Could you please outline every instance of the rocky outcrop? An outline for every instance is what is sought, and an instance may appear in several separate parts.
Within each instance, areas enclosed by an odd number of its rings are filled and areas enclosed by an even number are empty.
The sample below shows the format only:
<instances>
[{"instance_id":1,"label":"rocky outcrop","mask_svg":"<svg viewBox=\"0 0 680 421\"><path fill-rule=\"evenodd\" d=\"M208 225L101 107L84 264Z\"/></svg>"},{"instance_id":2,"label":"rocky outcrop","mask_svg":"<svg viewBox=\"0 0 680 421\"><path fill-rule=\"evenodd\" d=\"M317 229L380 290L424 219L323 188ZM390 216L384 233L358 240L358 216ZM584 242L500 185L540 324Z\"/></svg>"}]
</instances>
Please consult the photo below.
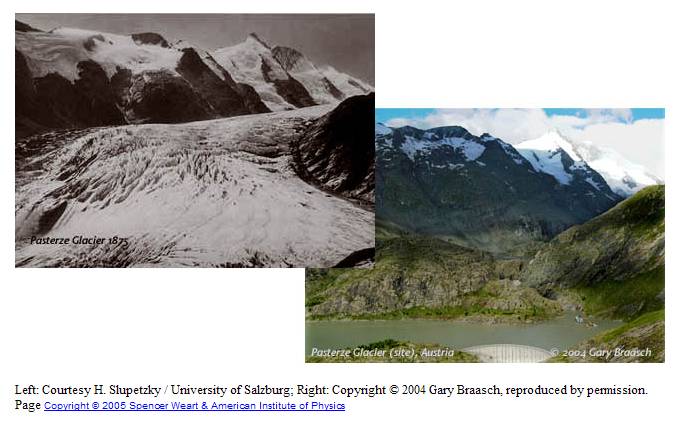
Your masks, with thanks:
<instances>
[{"instance_id":1,"label":"rocky outcrop","mask_svg":"<svg viewBox=\"0 0 680 421\"><path fill-rule=\"evenodd\" d=\"M126 114L130 122L143 123L170 123L185 122L212 118L216 115L211 109L209 103L195 93L192 87L185 79L177 77L167 72L161 71L157 72L148 72L132 76L128 102L125 104Z\"/></svg>"},{"instance_id":2,"label":"rocky outcrop","mask_svg":"<svg viewBox=\"0 0 680 421\"><path fill-rule=\"evenodd\" d=\"M138 44L157 45L166 48L170 46L163 36L160 35L160 34L148 32L140 33L131 34L131 38Z\"/></svg>"},{"instance_id":3,"label":"rocky outcrop","mask_svg":"<svg viewBox=\"0 0 680 421\"><path fill-rule=\"evenodd\" d=\"M300 65L302 64L301 62L304 57L302 53L292 48L279 46L276 46L271 50L274 57L281 65L286 71L303 70Z\"/></svg>"},{"instance_id":4,"label":"rocky outcrop","mask_svg":"<svg viewBox=\"0 0 680 421\"><path fill-rule=\"evenodd\" d=\"M28 32L43 32L25 23L15 20L15 31Z\"/></svg>"},{"instance_id":5,"label":"rocky outcrop","mask_svg":"<svg viewBox=\"0 0 680 421\"><path fill-rule=\"evenodd\" d=\"M465 294L480 290L493 276L493 262L489 255L448 244L439 240L413 236L403 236L377 244L377 259L373 269L332 269L307 275L307 291L308 313L313 316L331 316L342 317L388 313L416 307L436 308L462 305Z\"/></svg>"},{"instance_id":6,"label":"rocky outcrop","mask_svg":"<svg viewBox=\"0 0 680 421\"><path fill-rule=\"evenodd\" d=\"M224 79L219 78L205 63L193 48L185 48L177 66L177 71L208 104L210 109L205 112L212 112L215 117L220 116L230 116L248 114L249 110L245 104L238 90L234 88L235 84L231 80L231 85Z\"/></svg>"},{"instance_id":7,"label":"rocky outcrop","mask_svg":"<svg viewBox=\"0 0 680 421\"><path fill-rule=\"evenodd\" d=\"M298 81L289 75L283 79L276 77L272 74L272 65L263 56L261 64L261 71L266 82L273 84L278 95L279 95L287 102L298 108L316 105L316 103L304 86Z\"/></svg>"},{"instance_id":8,"label":"rocky outcrop","mask_svg":"<svg viewBox=\"0 0 680 421\"><path fill-rule=\"evenodd\" d=\"M239 97L250 114L263 113L270 112L269 108L264 104L254 88L248 84L235 82L231 75L209 54L203 57L204 63L211 63L213 71L218 72L225 84L233 90L237 92Z\"/></svg>"},{"instance_id":9,"label":"rocky outcrop","mask_svg":"<svg viewBox=\"0 0 680 421\"><path fill-rule=\"evenodd\" d=\"M387 237L379 236L377 246L377 257L374 267L361 270L328 269L307 271L306 290L308 316L312 318L363 318L376 319L422 317L447 318L469 317L485 321L522 322L547 318L557 315L563 310L560 303L542 296L534 289L526 286L516 279L498 279L499 269L490 254L457 246L437 239L402 233L392 233Z\"/></svg>"},{"instance_id":10,"label":"rocky outcrop","mask_svg":"<svg viewBox=\"0 0 680 421\"><path fill-rule=\"evenodd\" d=\"M92 61L80 61L77 66L79 79L72 83L57 73L51 73L41 78L32 78L24 56L17 50L15 54L16 66L15 72L16 136L20 137L49 129L59 129L124 124L125 119L116 105L116 97L113 88L101 66Z\"/></svg>"}]
</instances>

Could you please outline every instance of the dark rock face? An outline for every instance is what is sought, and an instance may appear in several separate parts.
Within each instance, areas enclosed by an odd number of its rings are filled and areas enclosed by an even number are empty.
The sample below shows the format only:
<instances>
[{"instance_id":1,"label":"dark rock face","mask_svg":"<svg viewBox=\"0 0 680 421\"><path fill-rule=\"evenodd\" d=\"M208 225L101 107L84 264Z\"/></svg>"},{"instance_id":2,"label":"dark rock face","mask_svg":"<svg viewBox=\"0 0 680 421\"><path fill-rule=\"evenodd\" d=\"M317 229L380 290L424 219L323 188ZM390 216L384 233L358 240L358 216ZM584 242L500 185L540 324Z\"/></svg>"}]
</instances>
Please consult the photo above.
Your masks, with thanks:
<instances>
[{"instance_id":1,"label":"dark rock face","mask_svg":"<svg viewBox=\"0 0 680 421\"><path fill-rule=\"evenodd\" d=\"M89 37L83 42L83 46L89 51L93 51L96 45L95 41L104 42L106 42L105 41L104 37L100 34L96 35L94 35Z\"/></svg>"},{"instance_id":2,"label":"dark rock face","mask_svg":"<svg viewBox=\"0 0 680 421\"><path fill-rule=\"evenodd\" d=\"M270 112L269 108L263 103L259 95L252 86L244 83L239 83L235 82L229 73L210 55L203 58L212 64L213 67L219 71L222 76L223 80L231 89L237 91L244 105L247 109L249 113L253 114Z\"/></svg>"},{"instance_id":3,"label":"dark rock face","mask_svg":"<svg viewBox=\"0 0 680 421\"><path fill-rule=\"evenodd\" d=\"M120 124L125 122L124 117L116 106L115 96L104 70L94 61L83 61L78 64L79 79L74 84L60 75L52 73L40 78L32 79L24 57L20 52L16 51L15 83L17 136L21 137L50 128L60 128L85 127Z\"/></svg>"},{"instance_id":4,"label":"dark rock face","mask_svg":"<svg viewBox=\"0 0 680 421\"><path fill-rule=\"evenodd\" d=\"M83 61L78 64L79 79L75 80L74 87L75 91L84 99L79 105L79 118L84 126L95 126L117 124L124 124L125 120L116 105L116 97L106 74L99 64L92 61Z\"/></svg>"},{"instance_id":5,"label":"dark rock face","mask_svg":"<svg viewBox=\"0 0 680 421\"><path fill-rule=\"evenodd\" d=\"M197 92L210 106L210 110L216 116L229 116L240 115L250 113L238 91L231 86L226 81L221 79L206 65L193 48L185 48L177 67L177 70L191 85Z\"/></svg>"},{"instance_id":6,"label":"dark rock face","mask_svg":"<svg viewBox=\"0 0 680 421\"><path fill-rule=\"evenodd\" d=\"M259 95L253 87L247 84L243 83L237 83L236 85L238 90L242 97L245 105L251 113L266 113L271 111L262 101Z\"/></svg>"},{"instance_id":7,"label":"dark rock face","mask_svg":"<svg viewBox=\"0 0 680 421\"><path fill-rule=\"evenodd\" d=\"M265 81L273 84L278 94L282 97L289 103L298 108L316 105L316 104L311 96L304 86L298 81L289 75L287 79L276 79L271 77L272 65L265 60L263 56L261 70Z\"/></svg>"},{"instance_id":8,"label":"dark rock face","mask_svg":"<svg viewBox=\"0 0 680 421\"><path fill-rule=\"evenodd\" d=\"M169 43L160 34L148 32L141 33L131 34L131 38L138 44L154 45L158 45L165 48L169 48Z\"/></svg>"},{"instance_id":9,"label":"dark rock face","mask_svg":"<svg viewBox=\"0 0 680 421\"><path fill-rule=\"evenodd\" d=\"M25 57L17 50L15 50L15 123L16 137L20 138L35 132L41 131L46 123L42 114L42 110L37 101L37 93Z\"/></svg>"},{"instance_id":10,"label":"dark rock face","mask_svg":"<svg viewBox=\"0 0 680 421\"><path fill-rule=\"evenodd\" d=\"M280 63L284 70L289 71L295 70L298 62L303 56L302 54L293 48L277 46L272 49L272 54L276 60Z\"/></svg>"},{"instance_id":11,"label":"dark rock face","mask_svg":"<svg viewBox=\"0 0 680 421\"><path fill-rule=\"evenodd\" d=\"M606 185L600 190L585 182L562 186L553 176L538 172L511 145L491 137L476 137L460 127L443 127L425 131L410 127L403 127L383 135L376 135L378 174L376 196L376 213L379 218L393 222L412 231L451 238L461 244L503 255L516 248L520 249L551 238L571 226L586 221L610 208L620 200ZM466 156L466 151L475 151L479 156Z\"/></svg>"},{"instance_id":12,"label":"dark rock face","mask_svg":"<svg viewBox=\"0 0 680 421\"><path fill-rule=\"evenodd\" d=\"M42 32L41 30L34 28L29 25L24 23L17 20L15 20L15 31L28 32Z\"/></svg>"},{"instance_id":13,"label":"dark rock face","mask_svg":"<svg viewBox=\"0 0 680 421\"><path fill-rule=\"evenodd\" d=\"M129 102L126 106L128 118L132 121L140 123L147 122L168 123L183 122L213 118L215 116L208 103L197 95L188 82L167 72L149 72L133 76L129 90Z\"/></svg>"},{"instance_id":14,"label":"dark rock face","mask_svg":"<svg viewBox=\"0 0 680 421\"><path fill-rule=\"evenodd\" d=\"M110 80L100 65L93 61L83 61L77 64L79 77L74 83L53 72L41 78L33 78L24 55L19 50L15 51L16 136L20 138L53 129L75 128L147 122L170 123L265 112L269 111L252 87L244 84L237 84L226 74L225 80L220 79L200 59L194 50L190 48L182 57L177 69L182 77L166 72L147 72L133 76L129 69L118 68Z\"/></svg>"},{"instance_id":15,"label":"dark rock face","mask_svg":"<svg viewBox=\"0 0 680 421\"><path fill-rule=\"evenodd\" d=\"M326 88L331 94L335 99L341 100L345 98L345 96L330 80L325 77L322 80ZM368 91L366 90L362 89L364 93L368 93Z\"/></svg>"},{"instance_id":16,"label":"dark rock face","mask_svg":"<svg viewBox=\"0 0 680 421\"><path fill-rule=\"evenodd\" d=\"M363 96L355 96L344 101L333 110L312 124L293 146L293 152L296 163L296 168L301 177L332 192L373 204L374 196L375 148L372 135L374 122L374 94Z\"/></svg>"}]
</instances>

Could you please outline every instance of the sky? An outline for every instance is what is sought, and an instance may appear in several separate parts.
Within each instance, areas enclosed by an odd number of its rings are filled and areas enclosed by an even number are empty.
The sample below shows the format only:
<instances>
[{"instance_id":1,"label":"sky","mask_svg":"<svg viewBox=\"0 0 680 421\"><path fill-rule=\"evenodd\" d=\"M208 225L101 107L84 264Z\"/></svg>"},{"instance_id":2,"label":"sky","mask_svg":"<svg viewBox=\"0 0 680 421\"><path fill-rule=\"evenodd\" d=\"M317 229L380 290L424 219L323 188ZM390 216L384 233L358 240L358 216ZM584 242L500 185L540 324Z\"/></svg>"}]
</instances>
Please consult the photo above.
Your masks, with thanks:
<instances>
[{"instance_id":1,"label":"sky","mask_svg":"<svg viewBox=\"0 0 680 421\"><path fill-rule=\"evenodd\" d=\"M653 174L663 179L665 178L664 136L664 124L665 110L657 108L595 109L575 108L515 109L395 109L376 109L376 121L395 128L408 125L424 129L435 127L455 125L462 126L475 135L488 133L509 143L516 144L523 141L537 138L551 130L557 129L566 137L573 141L590 141L595 145L613 149L632 162L643 165Z\"/></svg>"},{"instance_id":2,"label":"sky","mask_svg":"<svg viewBox=\"0 0 680 421\"><path fill-rule=\"evenodd\" d=\"M237 44L243 41L249 33L255 32L271 46L281 45L294 48L306 55L316 65L329 65L374 85L375 30L373 14L280 14L276 15L258 14L46 14L17 14L16 19L39 29L47 31L60 26L73 27L120 34L142 32L158 32L169 41L185 40L208 51Z\"/></svg>"}]
</instances>

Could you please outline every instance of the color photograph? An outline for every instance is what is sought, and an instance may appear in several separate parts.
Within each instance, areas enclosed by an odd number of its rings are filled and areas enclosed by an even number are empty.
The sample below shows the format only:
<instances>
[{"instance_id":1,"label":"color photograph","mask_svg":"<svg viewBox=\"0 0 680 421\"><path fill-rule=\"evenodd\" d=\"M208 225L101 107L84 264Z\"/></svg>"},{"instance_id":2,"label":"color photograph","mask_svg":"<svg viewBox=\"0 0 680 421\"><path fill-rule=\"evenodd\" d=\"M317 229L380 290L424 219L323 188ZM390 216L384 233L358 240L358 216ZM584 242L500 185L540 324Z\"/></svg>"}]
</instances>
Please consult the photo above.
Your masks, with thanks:
<instances>
[{"instance_id":1,"label":"color photograph","mask_svg":"<svg viewBox=\"0 0 680 421\"><path fill-rule=\"evenodd\" d=\"M375 131L376 159L376 260L373 269L309 269L306 274L306 362L663 362L665 358L665 226L664 109L603 109L549 108L545 109L377 109Z\"/></svg>"}]
</instances>

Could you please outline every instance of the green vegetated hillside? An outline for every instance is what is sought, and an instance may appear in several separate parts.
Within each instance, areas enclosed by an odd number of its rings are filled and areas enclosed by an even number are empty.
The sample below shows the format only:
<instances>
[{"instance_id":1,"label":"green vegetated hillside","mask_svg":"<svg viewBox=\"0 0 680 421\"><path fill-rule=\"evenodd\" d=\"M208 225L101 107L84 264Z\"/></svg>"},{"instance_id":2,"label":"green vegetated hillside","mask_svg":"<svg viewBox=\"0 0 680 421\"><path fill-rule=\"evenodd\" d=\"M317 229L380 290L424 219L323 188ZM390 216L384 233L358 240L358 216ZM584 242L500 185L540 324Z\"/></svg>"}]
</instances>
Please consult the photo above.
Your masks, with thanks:
<instances>
[{"instance_id":1,"label":"green vegetated hillside","mask_svg":"<svg viewBox=\"0 0 680 421\"><path fill-rule=\"evenodd\" d=\"M659 310L646 313L620 327L616 328L594 337L573 347L577 352L572 352L567 355L562 355L552 358L548 362L665 362L665 310Z\"/></svg>"},{"instance_id":2,"label":"green vegetated hillside","mask_svg":"<svg viewBox=\"0 0 680 421\"><path fill-rule=\"evenodd\" d=\"M556 301L543 298L536 290L522 286L516 279L503 279L506 275L517 271L519 265L512 262L498 262L488 253L463 247L435 238L406 233L380 223L377 229L377 258L374 268L353 270L341 269L307 270L306 303L309 318L342 318L383 319L409 317L432 318L480 317L496 320L529 320L553 316L561 311Z\"/></svg>"},{"instance_id":3,"label":"green vegetated hillside","mask_svg":"<svg viewBox=\"0 0 680 421\"><path fill-rule=\"evenodd\" d=\"M584 310L590 314L631 319L649 311L661 309L664 305L665 205L664 185L647 187L603 214L582 225L572 227L559 235L542 248L524 269L521 278L524 283L537 289L547 296L558 295L566 291L575 292L578 299L583 301Z\"/></svg>"},{"instance_id":4,"label":"green vegetated hillside","mask_svg":"<svg viewBox=\"0 0 680 421\"><path fill-rule=\"evenodd\" d=\"M580 354L559 357L552 360L567 362L591 361L608 362L663 362L665 357L664 345L665 337L665 186L647 187L600 216L582 225L573 227L559 235L537 253L523 271L522 280L548 296L553 296L575 302L588 314L625 319L627 324L577 345L574 349L584 351ZM614 350L613 354L597 353L597 350Z\"/></svg>"}]
</instances>

